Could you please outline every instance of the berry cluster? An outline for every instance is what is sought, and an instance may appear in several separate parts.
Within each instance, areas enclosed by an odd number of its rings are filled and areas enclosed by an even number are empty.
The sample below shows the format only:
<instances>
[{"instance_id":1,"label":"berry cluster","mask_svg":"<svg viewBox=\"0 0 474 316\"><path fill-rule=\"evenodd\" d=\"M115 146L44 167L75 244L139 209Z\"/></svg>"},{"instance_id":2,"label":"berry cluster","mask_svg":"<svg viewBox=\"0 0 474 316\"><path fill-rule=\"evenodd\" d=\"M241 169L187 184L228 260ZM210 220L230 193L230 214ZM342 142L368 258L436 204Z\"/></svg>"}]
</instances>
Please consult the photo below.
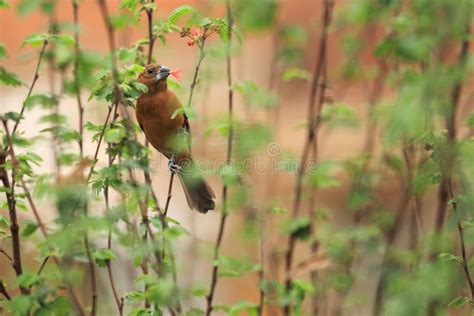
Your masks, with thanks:
<instances>
[{"instance_id":1,"label":"berry cluster","mask_svg":"<svg viewBox=\"0 0 474 316\"><path fill-rule=\"evenodd\" d=\"M204 42L205 38L206 39L213 34L218 33L220 30L220 26L216 25L211 25L209 26L205 26L200 29L183 27L180 33L181 38L188 38L187 45L190 46L194 46L195 44L199 45Z\"/></svg>"}]
</instances>

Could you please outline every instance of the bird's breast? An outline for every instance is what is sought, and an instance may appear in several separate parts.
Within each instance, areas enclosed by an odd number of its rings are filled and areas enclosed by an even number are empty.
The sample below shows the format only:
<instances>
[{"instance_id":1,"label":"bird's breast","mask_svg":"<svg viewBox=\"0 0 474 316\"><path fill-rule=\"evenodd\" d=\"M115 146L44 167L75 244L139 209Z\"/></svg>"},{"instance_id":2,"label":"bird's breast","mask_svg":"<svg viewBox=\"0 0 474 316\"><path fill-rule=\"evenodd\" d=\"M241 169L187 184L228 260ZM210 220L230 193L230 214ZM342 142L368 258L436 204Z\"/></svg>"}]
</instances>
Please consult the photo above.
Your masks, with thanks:
<instances>
[{"instance_id":1,"label":"bird's breast","mask_svg":"<svg viewBox=\"0 0 474 316\"><path fill-rule=\"evenodd\" d=\"M180 106L179 102L175 96L167 93L156 93L152 95L145 95L139 98L137 102L136 114L138 122L143 129L146 137L151 144L159 151L168 156L170 149L169 143L176 134L178 129L182 126L184 119L182 115L179 115L172 119L171 118L173 114Z\"/></svg>"}]
</instances>

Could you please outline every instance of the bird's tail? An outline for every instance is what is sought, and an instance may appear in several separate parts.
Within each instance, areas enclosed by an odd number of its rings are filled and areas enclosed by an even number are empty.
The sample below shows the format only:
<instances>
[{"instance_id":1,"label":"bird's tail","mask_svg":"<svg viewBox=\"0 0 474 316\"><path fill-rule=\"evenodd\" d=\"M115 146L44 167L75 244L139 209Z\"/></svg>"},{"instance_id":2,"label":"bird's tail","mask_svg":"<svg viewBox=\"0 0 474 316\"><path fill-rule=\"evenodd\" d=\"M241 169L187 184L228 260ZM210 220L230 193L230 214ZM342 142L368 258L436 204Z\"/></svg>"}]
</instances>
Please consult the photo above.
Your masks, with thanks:
<instances>
[{"instance_id":1,"label":"bird's tail","mask_svg":"<svg viewBox=\"0 0 474 316\"><path fill-rule=\"evenodd\" d=\"M213 210L215 207L215 203L214 201L215 195L212 189L205 180L201 174L197 171L194 163L189 159L186 164L180 164L182 168L179 173L179 177L183 187L186 197L187 201L191 208L195 209L201 213L206 213L210 210Z\"/></svg>"}]
</instances>

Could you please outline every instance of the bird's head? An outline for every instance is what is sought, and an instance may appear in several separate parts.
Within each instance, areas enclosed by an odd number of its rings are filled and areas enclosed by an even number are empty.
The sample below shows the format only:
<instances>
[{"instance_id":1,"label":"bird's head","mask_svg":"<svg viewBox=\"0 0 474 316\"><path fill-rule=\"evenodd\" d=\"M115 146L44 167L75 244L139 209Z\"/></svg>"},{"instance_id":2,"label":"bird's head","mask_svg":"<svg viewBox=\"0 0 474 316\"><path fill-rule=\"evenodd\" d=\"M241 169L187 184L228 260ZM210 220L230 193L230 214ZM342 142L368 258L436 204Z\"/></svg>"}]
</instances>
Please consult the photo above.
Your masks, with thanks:
<instances>
[{"instance_id":1,"label":"bird's head","mask_svg":"<svg viewBox=\"0 0 474 316\"><path fill-rule=\"evenodd\" d=\"M166 87L166 81L170 73L170 69L164 65L150 64L146 66L144 71L140 74L138 78L138 82L146 85L149 89L160 86Z\"/></svg>"}]
</instances>

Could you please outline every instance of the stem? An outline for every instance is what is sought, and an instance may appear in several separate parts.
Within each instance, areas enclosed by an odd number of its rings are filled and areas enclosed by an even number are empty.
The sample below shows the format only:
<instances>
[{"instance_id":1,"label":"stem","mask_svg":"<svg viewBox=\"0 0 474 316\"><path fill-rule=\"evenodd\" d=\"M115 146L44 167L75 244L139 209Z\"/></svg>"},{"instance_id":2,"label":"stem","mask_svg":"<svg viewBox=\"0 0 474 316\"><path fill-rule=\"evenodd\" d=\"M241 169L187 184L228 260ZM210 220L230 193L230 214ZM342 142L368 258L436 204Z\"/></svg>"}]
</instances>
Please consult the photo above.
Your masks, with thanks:
<instances>
[{"instance_id":1,"label":"stem","mask_svg":"<svg viewBox=\"0 0 474 316\"><path fill-rule=\"evenodd\" d=\"M458 222L457 225L460 242L461 246L462 260L462 266L470 289L471 295L471 299L474 299L474 284L469 270L468 263L468 259L466 253L466 248L464 238L463 228L460 222ZM453 204L454 212L457 213L457 206L455 201ZM450 192L452 197L454 198L452 190L452 187L450 187Z\"/></svg>"},{"instance_id":2,"label":"stem","mask_svg":"<svg viewBox=\"0 0 474 316\"><path fill-rule=\"evenodd\" d=\"M0 253L1 253L11 262L9 263L13 263L13 259L11 257L4 249L0 249Z\"/></svg>"},{"instance_id":3,"label":"stem","mask_svg":"<svg viewBox=\"0 0 474 316\"><path fill-rule=\"evenodd\" d=\"M227 143L227 156L226 161L227 165L230 165L232 156L234 129L233 124L233 97L232 64L231 54L232 34L232 30L233 18L231 8L230 0L226 0L227 13L228 35L227 51L226 55L228 90L228 113L229 129ZM206 298L207 303L206 312L206 316L211 315L213 307L213 300L218 279L218 273L219 265L218 261L228 212L228 186L224 183L223 190L223 209L221 215L218 233L215 247L213 260L214 264L212 272L211 281L209 292Z\"/></svg>"},{"instance_id":4,"label":"stem","mask_svg":"<svg viewBox=\"0 0 474 316\"><path fill-rule=\"evenodd\" d=\"M89 241L87 231L84 237L84 244L88 261L91 280L91 294L92 304L91 315L96 315L97 301L97 283L95 269L95 264L91 253Z\"/></svg>"},{"instance_id":5,"label":"stem","mask_svg":"<svg viewBox=\"0 0 474 316\"><path fill-rule=\"evenodd\" d=\"M37 273L38 277L42 272L44 268L49 260L50 256L46 256L48 257L45 257L40 265L39 269L38 269Z\"/></svg>"},{"instance_id":6,"label":"stem","mask_svg":"<svg viewBox=\"0 0 474 316\"><path fill-rule=\"evenodd\" d=\"M12 241L12 253L13 257L12 264L14 270L17 276L20 276L23 272L21 256L21 246L19 232L19 227L16 206L15 189L16 173L18 161L12 158L11 162L13 166L11 172L12 182L10 183L7 172L4 167L7 152L2 152L0 158L0 174L4 188L7 188L6 195L9 213L10 223L10 229ZM20 287L21 293L25 295L29 294L29 288ZM8 126L6 120L2 120L5 131L8 133ZM10 152L13 152L13 148L10 146Z\"/></svg>"},{"instance_id":7,"label":"stem","mask_svg":"<svg viewBox=\"0 0 474 316\"><path fill-rule=\"evenodd\" d=\"M156 38L153 34L153 9L147 9L146 11L148 22L148 35L149 47L148 45L149 50L148 51L147 64L150 64L152 60L153 51L154 45ZM152 0L148 3L154 3L155 1L156 0Z\"/></svg>"},{"instance_id":8,"label":"stem","mask_svg":"<svg viewBox=\"0 0 474 316\"><path fill-rule=\"evenodd\" d=\"M20 119L15 123L13 128L12 131L12 135L14 135L19 125L20 121L23 117L24 112L26 108L26 104L25 102L31 95L34 88L39 77L39 71L44 55L48 42L49 41L45 40L41 49L33 77L32 82L30 85L27 95L24 102L23 103L20 112ZM7 149L4 150L7 151Z\"/></svg>"},{"instance_id":9,"label":"stem","mask_svg":"<svg viewBox=\"0 0 474 316\"><path fill-rule=\"evenodd\" d=\"M4 280L0 280L0 292L7 300L11 300L11 297L6 289L4 284L3 281Z\"/></svg>"},{"instance_id":10,"label":"stem","mask_svg":"<svg viewBox=\"0 0 474 316\"><path fill-rule=\"evenodd\" d=\"M81 160L83 157L83 119L84 109L82 104L81 95L81 89L78 74L79 63L81 55L80 47L79 42L79 36L78 25L79 27L78 18L78 4L76 0L72 0L73 12L74 25L75 53L74 67L73 71L75 83L75 89L78 108L78 112L79 116L78 120L79 130L80 137L78 143L79 144L80 156Z\"/></svg>"},{"instance_id":11,"label":"stem","mask_svg":"<svg viewBox=\"0 0 474 316\"><path fill-rule=\"evenodd\" d=\"M31 194L24 181L21 176L19 179L26 198L29 204L32 211L41 233L47 242L49 243L49 237L44 224L42 221ZM62 267L61 263L57 257L53 256L53 259L58 267L62 276L63 276L69 294L75 306L77 311L80 316L84 316L85 314L84 310L81 305L70 283L66 278L64 269ZM13 145L12 137L9 131L7 124L4 122L5 131L8 144L10 150L10 154L13 161L17 161ZM53 246L49 245L52 251Z\"/></svg>"},{"instance_id":12,"label":"stem","mask_svg":"<svg viewBox=\"0 0 474 316\"><path fill-rule=\"evenodd\" d=\"M190 91L186 107L191 107L194 92L197 82L198 76L202 62L205 57L204 49L205 45L206 38L204 32L203 39L199 43L200 52L198 62L195 68L195 72L194 73L192 82L190 86ZM168 189L167 201L166 202L164 215L166 216L169 206L172 194L172 190L174 178L174 174L172 172L171 174ZM184 119L182 127L185 128L188 124L188 117L184 114Z\"/></svg>"},{"instance_id":13,"label":"stem","mask_svg":"<svg viewBox=\"0 0 474 316\"><path fill-rule=\"evenodd\" d=\"M103 126L99 135L98 143L92 160L94 163L91 168L86 179L86 183L89 183L90 180L94 170L96 162L97 162L98 154L104 137L105 131L107 127L108 122L109 122L112 111L112 109L117 108L117 104L112 104L114 105L109 106L107 115ZM113 121L111 122L115 122L116 117L114 115Z\"/></svg>"},{"instance_id":14,"label":"stem","mask_svg":"<svg viewBox=\"0 0 474 316\"><path fill-rule=\"evenodd\" d=\"M447 118L446 123L448 131L448 150L455 150L457 130L456 125L456 117L459 106L462 88L462 82L460 79L452 91L451 98L453 109L451 115ZM464 232L459 218L457 224L457 225L461 248L462 258L462 265L471 293L471 299L474 299L474 284L469 270L464 237ZM461 66L465 65L468 55L470 43L469 38L471 34L471 27L469 22L466 27L466 35L464 40L463 40L458 59L460 67ZM453 181L451 172L447 174L443 173L446 178L447 186L450 198L452 202L454 213L458 215L457 203L453 191ZM454 154L448 153L448 157L453 160L446 162L450 172L451 170L451 163L454 159L455 152Z\"/></svg>"},{"instance_id":15,"label":"stem","mask_svg":"<svg viewBox=\"0 0 474 316\"><path fill-rule=\"evenodd\" d=\"M322 76L327 53L327 38L331 17L332 9L334 4L334 0L325 0L323 14L323 28L320 37L319 50L316 63L309 97L308 114L308 125L307 136L303 150L298 171L295 189L295 199L292 211L292 217L296 218L299 213L303 188L304 169L310 153L311 146L313 141L317 141L317 131L320 124L320 113L322 109L324 98L322 93L316 105L316 95ZM292 281L290 272L292 266L294 250L296 243L296 238L292 233L288 240L288 246L285 258L285 265L286 277L285 286L288 292L291 288ZM283 306L283 315L290 315L290 306Z\"/></svg>"}]
</instances>

